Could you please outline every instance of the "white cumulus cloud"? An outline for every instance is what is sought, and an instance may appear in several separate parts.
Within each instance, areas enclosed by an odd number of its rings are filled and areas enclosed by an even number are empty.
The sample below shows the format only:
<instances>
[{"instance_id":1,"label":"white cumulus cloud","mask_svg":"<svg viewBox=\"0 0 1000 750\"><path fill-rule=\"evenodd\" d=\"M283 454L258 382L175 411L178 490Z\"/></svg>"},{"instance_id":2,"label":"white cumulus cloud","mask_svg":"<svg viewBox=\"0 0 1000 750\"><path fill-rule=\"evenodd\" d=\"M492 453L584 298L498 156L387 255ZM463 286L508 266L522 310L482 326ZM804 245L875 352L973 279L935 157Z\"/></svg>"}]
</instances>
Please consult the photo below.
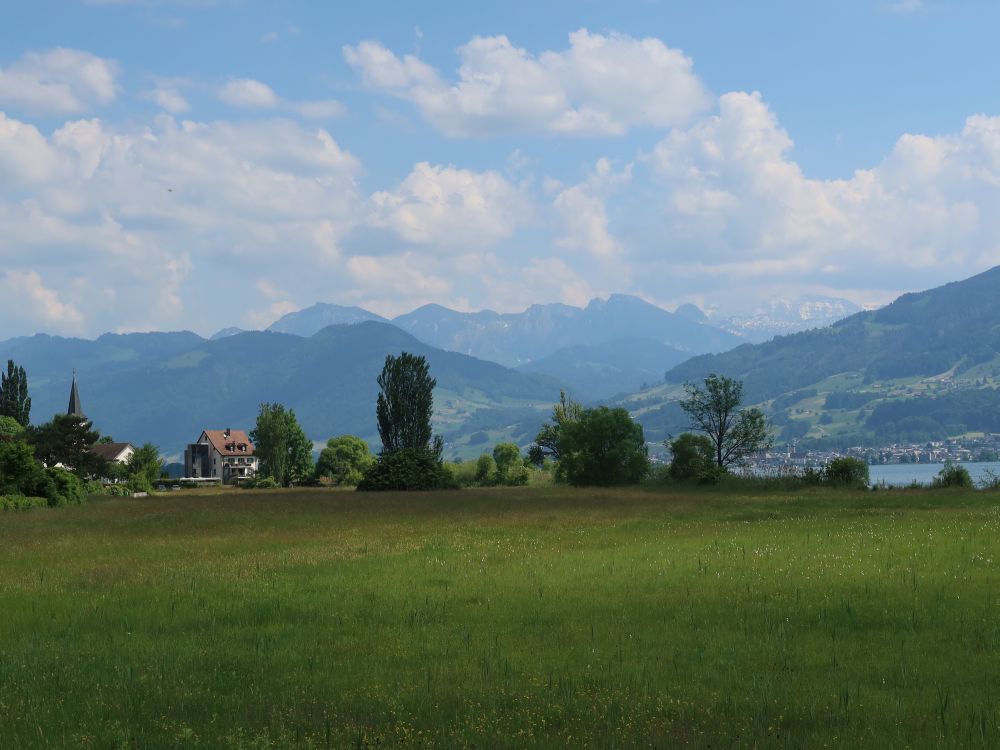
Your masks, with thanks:
<instances>
[{"instance_id":1,"label":"white cumulus cloud","mask_svg":"<svg viewBox=\"0 0 1000 750\"><path fill-rule=\"evenodd\" d=\"M0 289L4 290L0 297L0 316L3 312L25 316L41 329L56 329L73 332L78 332L82 329L83 317L74 305L63 302L55 291L45 286L40 275L34 271L7 270L0 278Z\"/></svg>"},{"instance_id":2,"label":"white cumulus cloud","mask_svg":"<svg viewBox=\"0 0 1000 750\"><path fill-rule=\"evenodd\" d=\"M199 123L160 116L153 126L135 129L114 128L98 120L76 120L48 135L11 118L0 119L0 170L5 178L0 186L0 268L29 284L50 311L44 330L67 333L186 326L211 332L220 316L235 324L250 314L241 305L264 270L276 284L319 298L326 273L338 278L341 240L356 222L361 202L355 181L361 164L321 129L309 130L285 120L244 123ZM16 307L0 309L0 328L22 332L31 323ZM34 156L15 161L17 153Z\"/></svg>"},{"instance_id":3,"label":"white cumulus cloud","mask_svg":"<svg viewBox=\"0 0 1000 750\"><path fill-rule=\"evenodd\" d=\"M553 204L560 232L555 241L557 246L581 250L598 259L613 260L623 253L622 243L610 232L606 203L610 194L631 180L632 166L628 165L622 170L616 172L610 160L603 158L598 160L591 172L585 180L572 186L560 189L554 199Z\"/></svg>"},{"instance_id":4,"label":"white cumulus cloud","mask_svg":"<svg viewBox=\"0 0 1000 750\"><path fill-rule=\"evenodd\" d=\"M71 114L87 111L98 105L108 104L116 98L119 88L117 81L118 64L85 51L63 48L57 48L43 52L29 52L13 63L0 69L0 104L32 114Z\"/></svg>"},{"instance_id":5,"label":"white cumulus cloud","mask_svg":"<svg viewBox=\"0 0 1000 750\"><path fill-rule=\"evenodd\" d=\"M171 114L182 114L187 112L190 108L188 101L176 88L161 86L146 92L143 96Z\"/></svg>"},{"instance_id":6,"label":"white cumulus cloud","mask_svg":"<svg viewBox=\"0 0 1000 750\"><path fill-rule=\"evenodd\" d=\"M339 118L346 114L346 107L340 101L329 99L321 100L309 100L287 103L288 108L306 118L320 120Z\"/></svg>"},{"instance_id":7,"label":"white cumulus cloud","mask_svg":"<svg viewBox=\"0 0 1000 750\"><path fill-rule=\"evenodd\" d=\"M934 285L942 278L961 278L1000 262L1000 117L970 116L961 132L936 136L904 134L880 165L856 171L851 178L825 180L808 177L791 157L792 140L759 94L735 93L720 97L718 113L666 136L647 157L660 186L665 242L647 249L646 256L633 261L646 267L646 278L657 268L688 280L701 278L706 286L718 287L744 280L802 288L802 284L857 286L859 277L877 288L902 289Z\"/></svg>"},{"instance_id":8,"label":"white cumulus cloud","mask_svg":"<svg viewBox=\"0 0 1000 750\"><path fill-rule=\"evenodd\" d=\"M257 109L272 109L278 106L280 100L272 88L266 84L254 79L243 78L229 81L220 88L219 95L220 100L234 107Z\"/></svg>"},{"instance_id":9,"label":"white cumulus cloud","mask_svg":"<svg viewBox=\"0 0 1000 750\"><path fill-rule=\"evenodd\" d=\"M511 183L498 172L490 171L480 173L451 166L437 166L423 162L418 164L395 190L376 192L371 199L372 210L370 221L373 226L389 229L407 242L452 247L484 247L511 236L517 227L525 221L530 213L530 203L519 187Z\"/></svg>"},{"instance_id":10,"label":"white cumulus cloud","mask_svg":"<svg viewBox=\"0 0 1000 750\"><path fill-rule=\"evenodd\" d=\"M307 100L298 101L283 99L267 84L254 79L243 78L230 80L218 90L218 99L231 106L245 109L268 110L279 110L296 113L308 119L331 119L343 116L347 110L341 102L331 99Z\"/></svg>"},{"instance_id":11,"label":"white cumulus cloud","mask_svg":"<svg viewBox=\"0 0 1000 750\"><path fill-rule=\"evenodd\" d=\"M10 190L18 190L46 181L52 176L58 165L58 160L48 141L33 125L11 118L0 112L0 177Z\"/></svg>"},{"instance_id":12,"label":"white cumulus cloud","mask_svg":"<svg viewBox=\"0 0 1000 750\"><path fill-rule=\"evenodd\" d=\"M546 51L537 55L513 45L506 36L476 37L458 49L460 64L456 80L450 81L414 55L399 57L375 40L343 48L344 57L370 88L413 102L432 125L449 136L485 136L510 133L554 133L584 135L621 135L634 126L668 127L683 123L711 106L711 101L689 58L655 38L636 39L622 34L598 34L582 29L569 35L570 48L562 51Z\"/></svg>"}]
</instances>

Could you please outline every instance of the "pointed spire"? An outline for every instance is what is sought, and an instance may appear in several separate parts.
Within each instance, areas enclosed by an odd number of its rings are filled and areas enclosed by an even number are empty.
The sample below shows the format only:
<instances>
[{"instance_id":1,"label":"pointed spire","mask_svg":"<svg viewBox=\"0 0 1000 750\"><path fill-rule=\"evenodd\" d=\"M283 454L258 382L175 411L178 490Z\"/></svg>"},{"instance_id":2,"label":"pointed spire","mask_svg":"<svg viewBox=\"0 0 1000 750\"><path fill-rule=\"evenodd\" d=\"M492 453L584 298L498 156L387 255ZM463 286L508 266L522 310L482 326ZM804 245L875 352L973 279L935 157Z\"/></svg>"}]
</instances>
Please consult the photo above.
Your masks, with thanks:
<instances>
[{"instance_id":1,"label":"pointed spire","mask_svg":"<svg viewBox=\"0 0 1000 750\"><path fill-rule=\"evenodd\" d=\"M84 416L76 380L75 370L74 368L69 404L67 414L83 417Z\"/></svg>"}]
</instances>

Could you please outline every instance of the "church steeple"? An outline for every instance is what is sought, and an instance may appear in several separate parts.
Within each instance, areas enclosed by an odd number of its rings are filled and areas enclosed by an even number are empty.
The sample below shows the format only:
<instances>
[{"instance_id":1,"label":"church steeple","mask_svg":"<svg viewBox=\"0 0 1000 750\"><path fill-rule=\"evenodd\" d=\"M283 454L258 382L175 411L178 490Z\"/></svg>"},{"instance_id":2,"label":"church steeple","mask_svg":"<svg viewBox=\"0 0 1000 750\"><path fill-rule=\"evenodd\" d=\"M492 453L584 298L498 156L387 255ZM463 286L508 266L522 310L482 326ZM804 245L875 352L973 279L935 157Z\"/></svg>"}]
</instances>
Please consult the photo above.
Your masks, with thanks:
<instances>
[{"instance_id":1,"label":"church steeple","mask_svg":"<svg viewBox=\"0 0 1000 750\"><path fill-rule=\"evenodd\" d=\"M70 397L67 414L70 415L74 415L82 417L85 416L83 412L75 375L75 368L74 370Z\"/></svg>"}]
</instances>

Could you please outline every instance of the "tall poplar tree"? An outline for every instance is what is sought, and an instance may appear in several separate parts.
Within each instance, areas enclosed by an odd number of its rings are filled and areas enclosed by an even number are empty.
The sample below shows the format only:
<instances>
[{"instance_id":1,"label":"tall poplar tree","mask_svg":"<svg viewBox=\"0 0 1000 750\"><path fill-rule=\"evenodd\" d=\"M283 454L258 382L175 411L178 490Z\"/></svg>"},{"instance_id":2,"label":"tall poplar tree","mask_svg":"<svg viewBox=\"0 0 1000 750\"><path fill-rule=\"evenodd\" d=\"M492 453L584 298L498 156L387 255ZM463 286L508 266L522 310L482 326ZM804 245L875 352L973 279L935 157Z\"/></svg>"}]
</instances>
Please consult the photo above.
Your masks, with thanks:
<instances>
[{"instance_id":1,"label":"tall poplar tree","mask_svg":"<svg viewBox=\"0 0 1000 750\"><path fill-rule=\"evenodd\" d=\"M377 424L383 447L375 463L370 466L358 486L358 490L428 490L454 486L454 478L442 463L443 443L440 437L433 436L431 422L433 407L433 390L437 382L430 375L425 357L403 352L398 356L388 355L381 373L376 380L380 388L376 405Z\"/></svg>"},{"instance_id":2,"label":"tall poplar tree","mask_svg":"<svg viewBox=\"0 0 1000 750\"><path fill-rule=\"evenodd\" d=\"M15 366L14 360L8 360L6 374L0 372L0 415L8 416L14 419L25 428L29 425L31 402L28 392L27 378L23 367Z\"/></svg>"},{"instance_id":3,"label":"tall poplar tree","mask_svg":"<svg viewBox=\"0 0 1000 750\"><path fill-rule=\"evenodd\" d=\"M376 380L381 390L377 397L376 412L378 428L383 447L382 453L391 453L404 449L416 449L425 450L431 448L432 434L431 419L433 407L433 390L437 380L431 377L425 357L403 352L398 356L388 355L381 373Z\"/></svg>"}]
</instances>

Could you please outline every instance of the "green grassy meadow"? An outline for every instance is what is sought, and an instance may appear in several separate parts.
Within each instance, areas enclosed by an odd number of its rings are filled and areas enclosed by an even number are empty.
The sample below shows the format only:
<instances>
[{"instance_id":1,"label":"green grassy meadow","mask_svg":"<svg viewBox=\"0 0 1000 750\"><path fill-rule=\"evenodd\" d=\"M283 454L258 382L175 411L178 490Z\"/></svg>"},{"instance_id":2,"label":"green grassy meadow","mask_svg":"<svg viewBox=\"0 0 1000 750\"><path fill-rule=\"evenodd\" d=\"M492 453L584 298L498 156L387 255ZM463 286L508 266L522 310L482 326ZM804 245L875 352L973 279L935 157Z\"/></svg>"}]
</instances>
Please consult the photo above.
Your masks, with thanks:
<instances>
[{"instance_id":1,"label":"green grassy meadow","mask_svg":"<svg viewBox=\"0 0 1000 750\"><path fill-rule=\"evenodd\" d=\"M1000 494L942 491L748 493L734 490L528 488L382 495L325 490L177 493L146 499L95 499L88 506L0 514L0 746L7 748L682 747L1000 747Z\"/></svg>"}]
</instances>

